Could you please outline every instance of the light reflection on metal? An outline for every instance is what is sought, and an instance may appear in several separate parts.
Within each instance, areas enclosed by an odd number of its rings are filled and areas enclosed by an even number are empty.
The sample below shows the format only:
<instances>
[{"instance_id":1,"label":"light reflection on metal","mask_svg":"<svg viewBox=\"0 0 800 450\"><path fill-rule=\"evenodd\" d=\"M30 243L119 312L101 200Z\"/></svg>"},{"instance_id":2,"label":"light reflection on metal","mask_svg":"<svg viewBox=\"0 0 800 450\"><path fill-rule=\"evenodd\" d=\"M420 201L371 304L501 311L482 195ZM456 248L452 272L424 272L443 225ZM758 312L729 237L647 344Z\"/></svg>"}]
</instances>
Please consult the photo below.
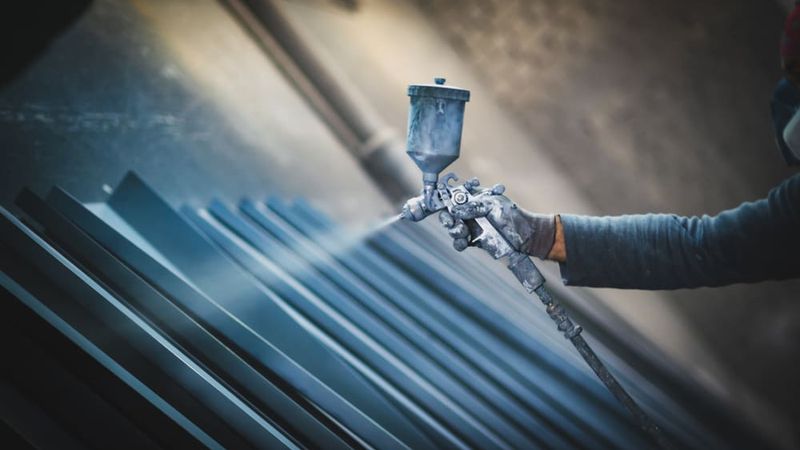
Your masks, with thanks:
<instances>
[{"instance_id":1,"label":"light reflection on metal","mask_svg":"<svg viewBox=\"0 0 800 450\"><path fill-rule=\"evenodd\" d=\"M0 245L48 277L69 295L54 303L41 294L61 320L78 330L93 344L103 348L114 363L136 375L144 387L162 395L162 407L188 418L189 440L204 435L226 446L260 446L261 439L273 439L285 447L366 448L467 448L647 448L648 442L625 413L589 374L579 369L563 347L551 345L540 323L524 331L496 308L513 299L518 291L490 288L494 278L477 274L465 261L444 259L434 236L407 223L396 223L366 237L356 238L304 202L244 201L236 208L216 200L203 209L185 207L179 214L135 175L129 175L112 194L103 217L116 217L108 223L62 190L55 189L45 202L26 191L17 203L57 246L50 246L8 215L0 229ZM667 431L680 445L693 448L716 447L727 440L673 405L660 403L643 390L639 400L669 416L680 417ZM222 387L234 396L220 403L207 396L202 409L185 402L177 391L214 392ZM72 312L79 304L113 327L100 334ZM32 283L3 256L4 280ZM154 338L182 356L172 361L145 344ZM183 360L211 378L186 374L154 379L155 374L176 374ZM139 318L119 322L104 304L127 308ZM128 354L134 349L155 365L155 370L137 366ZM66 257L77 262L69 277L56 276ZM757 442L741 430L740 442ZM79 293L108 293L80 300ZM247 431L259 423L266 433ZM134 420L138 411L123 411ZM501 298L484 298L489 291Z\"/></svg>"}]
</instances>

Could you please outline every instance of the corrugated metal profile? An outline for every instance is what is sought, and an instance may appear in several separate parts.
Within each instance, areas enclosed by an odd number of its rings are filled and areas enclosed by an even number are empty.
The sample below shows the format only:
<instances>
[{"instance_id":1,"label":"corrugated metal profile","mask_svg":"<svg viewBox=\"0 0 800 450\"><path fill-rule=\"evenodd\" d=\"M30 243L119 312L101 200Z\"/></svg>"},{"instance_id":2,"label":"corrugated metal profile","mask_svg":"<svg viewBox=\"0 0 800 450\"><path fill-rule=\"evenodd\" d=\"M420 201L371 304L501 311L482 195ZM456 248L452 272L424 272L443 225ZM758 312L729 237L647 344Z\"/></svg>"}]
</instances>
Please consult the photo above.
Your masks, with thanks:
<instances>
[{"instance_id":1,"label":"corrugated metal profile","mask_svg":"<svg viewBox=\"0 0 800 450\"><path fill-rule=\"evenodd\" d=\"M559 336L533 302L522 303L516 290L472 258L455 256L429 228L398 223L357 239L303 201L245 199L236 206L214 201L202 209L188 206L176 211L134 174L128 175L104 204L84 204L56 187L45 200L26 190L17 198L25 223L4 209L0 223L0 277L4 352L18 360L1 380L0 391L20 415L5 407L2 419L21 440L35 446L53 446L54 435L65 446L153 448L475 448L490 449L569 448L649 448L651 444ZM612 360L610 365L678 446L693 448L742 447L759 441L744 429L722 434L689 407L670 400L670 388L632 383L638 375Z\"/></svg>"}]
</instances>

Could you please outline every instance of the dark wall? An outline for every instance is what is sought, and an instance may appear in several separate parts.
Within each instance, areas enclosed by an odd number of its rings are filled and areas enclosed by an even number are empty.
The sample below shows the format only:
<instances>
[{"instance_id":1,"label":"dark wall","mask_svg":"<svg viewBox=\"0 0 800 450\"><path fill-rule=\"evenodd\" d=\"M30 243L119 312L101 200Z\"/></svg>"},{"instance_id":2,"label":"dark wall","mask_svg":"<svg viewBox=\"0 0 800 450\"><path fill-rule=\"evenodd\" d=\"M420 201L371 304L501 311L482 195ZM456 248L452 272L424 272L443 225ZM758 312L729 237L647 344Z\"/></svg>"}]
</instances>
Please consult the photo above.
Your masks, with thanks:
<instances>
[{"instance_id":1,"label":"dark wall","mask_svg":"<svg viewBox=\"0 0 800 450\"><path fill-rule=\"evenodd\" d=\"M748 1L661 2L578 0L521 2L437 0L423 3L459 51L468 56L502 103L510 108L562 166L566 175L608 214L663 209L686 214L706 213L760 196L789 173L773 144L768 111L771 92L780 75L778 45L784 15L774 2Z\"/></svg>"}]
</instances>

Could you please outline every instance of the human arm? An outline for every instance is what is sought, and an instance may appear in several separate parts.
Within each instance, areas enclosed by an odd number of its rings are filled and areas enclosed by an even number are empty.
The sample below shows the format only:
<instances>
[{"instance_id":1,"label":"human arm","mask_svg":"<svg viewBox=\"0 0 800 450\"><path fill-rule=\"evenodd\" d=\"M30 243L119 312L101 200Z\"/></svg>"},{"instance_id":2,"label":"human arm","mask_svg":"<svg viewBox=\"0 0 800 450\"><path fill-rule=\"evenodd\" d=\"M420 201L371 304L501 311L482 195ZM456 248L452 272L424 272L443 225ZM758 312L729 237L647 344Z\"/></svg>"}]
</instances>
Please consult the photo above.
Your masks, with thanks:
<instances>
[{"instance_id":1,"label":"human arm","mask_svg":"<svg viewBox=\"0 0 800 450\"><path fill-rule=\"evenodd\" d=\"M771 191L767 198L754 202L749 202L715 216L690 217L662 214L633 215L612 217L577 216L564 214L553 218L553 232L544 226L546 233L553 233L553 242L548 251L538 256L559 261L564 282L571 285L641 289L674 289L800 277L800 175L795 175ZM469 218L475 215L472 211L460 217Z\"/></svg>"},{"instance_id":2,"label":"human arm","mask_svg":"<svg viewBox=\"0 0 800 450\"><path fill-rule=\"evenodd\" d=\"M567 257L566 252L566 247L563 224L560 215L556 215L554 219L555 232L554 233L554 241L552 246L547 255L546 259L561 263L566 262Z\"/></svg>"},{"instance_id":3,"label":"human arm","mask_svg":"<svg viewBox=\"0 0 800 450\"><path fill-rule=\"evenodd\" d=\"M560 263L562 277L567 284L584 286L644 289L674 289L800 277L800 175L795 175L774 188L765 199L746 203L712 217L682 217L674 215L658 214L600 217L561 215L567 260Z\"/></svg>"}]
</instances>

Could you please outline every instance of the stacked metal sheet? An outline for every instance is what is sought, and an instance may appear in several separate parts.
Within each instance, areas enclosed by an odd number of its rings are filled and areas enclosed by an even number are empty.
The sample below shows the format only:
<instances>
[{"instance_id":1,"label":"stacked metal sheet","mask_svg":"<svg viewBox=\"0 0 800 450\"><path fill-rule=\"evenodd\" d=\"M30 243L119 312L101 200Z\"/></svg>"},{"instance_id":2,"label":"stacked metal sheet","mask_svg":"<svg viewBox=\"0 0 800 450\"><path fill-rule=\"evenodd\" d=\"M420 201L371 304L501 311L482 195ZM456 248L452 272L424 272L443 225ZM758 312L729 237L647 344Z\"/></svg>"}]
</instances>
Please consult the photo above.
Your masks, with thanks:
<instances>
[{"instance_id":1,"label":"stacked metal sheet","mask_svg":"<svg viewBox=\"0 0 800 450\"><path fill-rule=\"evenodd\" d=\"M45 200L26 190L16 200L23 220L3 209L0 224L0 282L3 360L12 361L1 379L4 433L22 444L41 447L154 448L486 448L647 448L652 445L593 377L532 301L506 276L476 258L456 256L444 241L426 227L398 223L366 236L352 236L303 201L244 200L236 206L213 200L207 207L175 210L133 173L128 175L104 204L84 204L56 187ZM610 364L680 448L749 447L761 445L747 427L729 428L733 422L700 397L697 408L670 399L681 388L651 384L611 354Z\"/></svg>"}]
</instances>

